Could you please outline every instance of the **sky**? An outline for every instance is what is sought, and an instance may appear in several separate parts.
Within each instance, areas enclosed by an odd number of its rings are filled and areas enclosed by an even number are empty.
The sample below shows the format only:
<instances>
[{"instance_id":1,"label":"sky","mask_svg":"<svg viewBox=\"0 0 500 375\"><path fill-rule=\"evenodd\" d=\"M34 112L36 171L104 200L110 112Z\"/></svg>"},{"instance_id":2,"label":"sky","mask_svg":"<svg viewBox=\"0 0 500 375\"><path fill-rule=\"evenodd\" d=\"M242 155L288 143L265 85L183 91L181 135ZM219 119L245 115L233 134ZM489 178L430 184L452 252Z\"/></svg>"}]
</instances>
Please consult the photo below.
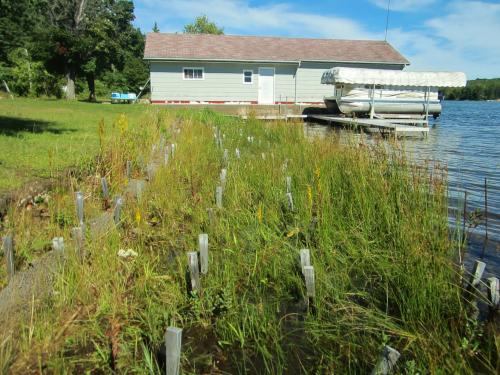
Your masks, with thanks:
<instances>
[{"instance_id":1,"label":"sky","mask_svg":"<svg viewBox=\"0 0 500 375\"><path fill-rule=\"evenodd\" d=\"M156 21L161 32L182 32L184 25L192 22L198 15L205 15L224 29L225 34L350 39L384 40L386 25L388 0L283 0L279 1L247 0L134 0L136 17L135 24L144 32L149 32ZM467 0L391 0L388 31L386 39L412 63L407 69L413 70L464 71L470 79L500 77L500 0L471 1Z\"/></svg>"}]
</instances>

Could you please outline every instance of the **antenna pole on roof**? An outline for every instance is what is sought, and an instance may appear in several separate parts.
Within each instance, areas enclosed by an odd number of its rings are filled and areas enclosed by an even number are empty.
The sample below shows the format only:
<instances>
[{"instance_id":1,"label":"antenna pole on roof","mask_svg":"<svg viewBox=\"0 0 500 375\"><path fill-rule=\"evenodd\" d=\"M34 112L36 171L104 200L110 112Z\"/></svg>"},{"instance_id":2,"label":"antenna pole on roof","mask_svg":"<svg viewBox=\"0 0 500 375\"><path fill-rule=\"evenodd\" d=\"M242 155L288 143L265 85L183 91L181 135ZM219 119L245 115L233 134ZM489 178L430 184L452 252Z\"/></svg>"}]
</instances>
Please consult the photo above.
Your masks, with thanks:
<instances>
[{"instance_id":1,"label":"antenna pole on roof","mask_svg":"<svg viewBox=\"0 0 500 375\"><path fill-rule=\"evenodd\" d=\"M388 0L387 12L386 21L385 35L385 39L383 40L387 41L387 37L389 21L390 10L390 6L391 0Z\"/></svg>"}]
</instances>

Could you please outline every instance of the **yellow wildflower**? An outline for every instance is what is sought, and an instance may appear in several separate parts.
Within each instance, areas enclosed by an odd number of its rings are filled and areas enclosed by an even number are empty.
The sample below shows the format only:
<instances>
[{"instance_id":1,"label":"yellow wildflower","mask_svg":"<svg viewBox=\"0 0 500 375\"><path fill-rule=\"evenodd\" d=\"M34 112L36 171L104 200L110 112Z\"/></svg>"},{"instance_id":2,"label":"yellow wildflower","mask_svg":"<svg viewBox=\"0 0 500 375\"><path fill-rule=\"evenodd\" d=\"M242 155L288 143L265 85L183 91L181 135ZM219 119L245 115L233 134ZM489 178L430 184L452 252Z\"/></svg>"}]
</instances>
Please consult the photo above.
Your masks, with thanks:
<instances>
[{"instance_id":1,"label":"yellow wildflower","mask_svg":"<svg viewBox=\"0 0 500 375\"><path fill-rule=\"evenodd\" d=\"M263 215L262 203L259 203L259 205L257 211L257 216L258 222L261 224L262 223Z\"/></svg>"},{"instance_id":2,"label":"yellow wildflower","mask_svg":"<svg viewBox=\"0 0 500 375\"><path fill-rule=\"evenodd\" d=\"M311 185L307 185L307 194L309 205L310 206L312 206L312 189Z\"/></svg>"}]
</instances>

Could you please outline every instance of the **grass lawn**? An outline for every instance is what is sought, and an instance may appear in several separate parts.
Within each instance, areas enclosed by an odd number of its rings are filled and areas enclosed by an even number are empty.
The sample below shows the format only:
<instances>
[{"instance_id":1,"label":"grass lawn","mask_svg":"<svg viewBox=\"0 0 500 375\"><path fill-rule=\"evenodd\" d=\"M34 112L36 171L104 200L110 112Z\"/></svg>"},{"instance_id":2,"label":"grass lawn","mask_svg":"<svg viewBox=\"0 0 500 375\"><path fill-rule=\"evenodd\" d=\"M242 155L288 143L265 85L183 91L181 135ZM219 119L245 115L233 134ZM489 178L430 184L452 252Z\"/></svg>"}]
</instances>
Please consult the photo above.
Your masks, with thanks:
<instances>
[{"instance_id":1,"label":"grass lawn","mask_svg":"<svg viewBox=\"0 0 500 375\"><path fill-rule=\"evenodd\" d=\"M98 128L102 118L106 126L110 126L121 113L125 114L131 123L137 122L148 107L141 105L120 105L98 104L74 101L30 99L0 99L0 193L17 188L33 179L49 177L65 168L78 164L82 160L95 155L99 144Z\"/></svg>"}]
</instances>

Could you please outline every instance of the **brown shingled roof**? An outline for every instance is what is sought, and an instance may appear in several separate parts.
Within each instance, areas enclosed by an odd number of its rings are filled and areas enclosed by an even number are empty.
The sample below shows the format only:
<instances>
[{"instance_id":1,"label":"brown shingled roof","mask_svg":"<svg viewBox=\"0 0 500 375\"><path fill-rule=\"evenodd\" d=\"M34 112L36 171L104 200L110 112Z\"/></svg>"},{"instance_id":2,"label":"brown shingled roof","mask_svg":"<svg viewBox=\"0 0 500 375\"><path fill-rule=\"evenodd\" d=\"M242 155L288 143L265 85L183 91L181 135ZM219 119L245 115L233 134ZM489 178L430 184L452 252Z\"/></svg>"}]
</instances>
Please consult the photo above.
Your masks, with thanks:
<instances>
[{"instance_id":1,"label":"brown shingled roof","mask_svg":"<svg viewBox=\"0 0 500 375\"><path fill-rule=\"evenodd\" d=\"M151 59L222 60L251 61L313 61L374 62L403 64L409 64L408 60L405 58L388 43L384 41L350 40L318 39L221 35L220 35L147 33L144 59Z\"/></svg>"}]
</instances>

